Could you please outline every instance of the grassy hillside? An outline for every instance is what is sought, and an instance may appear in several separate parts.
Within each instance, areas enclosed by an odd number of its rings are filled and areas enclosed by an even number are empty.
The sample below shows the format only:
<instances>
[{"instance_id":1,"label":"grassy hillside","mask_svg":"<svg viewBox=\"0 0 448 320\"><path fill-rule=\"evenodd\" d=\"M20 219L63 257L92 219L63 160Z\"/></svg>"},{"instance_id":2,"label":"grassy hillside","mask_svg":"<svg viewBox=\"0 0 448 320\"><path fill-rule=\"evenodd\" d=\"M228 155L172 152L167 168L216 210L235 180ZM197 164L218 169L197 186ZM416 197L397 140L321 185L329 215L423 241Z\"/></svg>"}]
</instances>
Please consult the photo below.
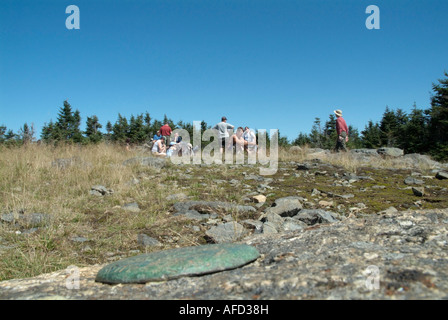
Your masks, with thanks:
<instances>
[{"instance_id":1,"label":"grassy hillside","mask_svg":"<svg viewBox=\"0 0 448 320\"><path fill-rule=\"evenodd\" d=\"M11 213L19 223L3 220L0 224L0 280L29 277L48 272L65 268L70 265L82 266L109 262L138 253L180 246L189 246L207 243L203 234L210 224L172 215L172 208L176 200L167 200L168 195L183 193L189 200L213 200L247 204L251 195L262 193L267 196L267 203L251 215L234 219L257 219L265 208L279 197L295 195L305 198L304 207L323 207L318 201L327 200L325 209L345 215L362 213L373 214L394 205L397 209L448 207L448 196L446 180L429 179L424 181L428 188L424 198L416 198L402 181L414 172L434 176L427 166L409 169L399 161L375 160L370 166L360 162L348 154L325 157L319 163L325 165L306 173L296 170L297 164L317 157L304 150L293 153L286 150L279 150L279 169L269 183L269 187L263 191L258 180L243 179L250 175L259 175L258 165L215 165L209 166L169 164L161 170L137 165L129 166L121 165L124 161L130 158L147 154L138 149L128 151L122 146L101 144L85 146L63 146L29 145L18 148L3 148L0 152L0 215ZM370 176L372 180L362 180L346 185L338 185L337 181L347 173ZM47 214L50 219L42 225L36 226L20 218L33 213ZM163 244L158 247L141 247L137 241L137 235L143 233L156 239ZM311 195L313 189L340 194L354 194L350 199L330 198L324 193L318 196ZM101 185L114 191L110 195L98 196L90 194L91 186ZM123 206L130 203L138 203L138 213Z\"/></svg>"}]
</instances>

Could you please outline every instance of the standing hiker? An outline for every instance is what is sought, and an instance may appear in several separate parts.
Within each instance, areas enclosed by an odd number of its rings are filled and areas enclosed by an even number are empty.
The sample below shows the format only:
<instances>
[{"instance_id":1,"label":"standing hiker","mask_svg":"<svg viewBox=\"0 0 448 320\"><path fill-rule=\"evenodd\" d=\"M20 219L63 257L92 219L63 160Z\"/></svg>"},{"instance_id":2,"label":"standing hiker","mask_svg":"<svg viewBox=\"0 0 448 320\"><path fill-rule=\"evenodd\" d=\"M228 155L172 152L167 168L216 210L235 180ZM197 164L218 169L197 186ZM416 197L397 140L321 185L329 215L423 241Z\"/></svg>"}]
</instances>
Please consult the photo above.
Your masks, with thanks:
<instances>
[{"instance_id":1,"label":"standing hiker","mask_svg":"<svg viewBox=\"0 0 448 320\"><path fill-rule=\"evenodd\" d=\"M163 137L165 137L166 143L166 145L170 146L170 138L172 131L172 130L168 123L166 123L160 128L160 132Z\"/></svg>"},{"instance_id":2,"label":"standing hiker","mask_svg":"<svg viewBox=\"0 0 448 320\"><path fill-rule=\"evenodd\" d=\"M234 126L230 124L227 124L227 118L223 115L221 122L217 124L213 127L213 129L218 130L218 138L220 142L220 151L222 155L224 149L226 146L226 139L230 138L229 137L229 133L228 130L234 128Z\"/></svg>"},{"instance_id":3,"label":"standing hiker","mask_svg":"<svg viewBox=\"0 0 448 320\"><path fill-rule=\"evenodd\" d=\"M336 144L335 149L336 153L342 150L347 153L346 142L348 142L348 137L349 131L346 122L342 116L342 111L340 110L335 110L334 112L336 116L336 127L337 135L338 135Z\"/></svg>"}]
</instances>

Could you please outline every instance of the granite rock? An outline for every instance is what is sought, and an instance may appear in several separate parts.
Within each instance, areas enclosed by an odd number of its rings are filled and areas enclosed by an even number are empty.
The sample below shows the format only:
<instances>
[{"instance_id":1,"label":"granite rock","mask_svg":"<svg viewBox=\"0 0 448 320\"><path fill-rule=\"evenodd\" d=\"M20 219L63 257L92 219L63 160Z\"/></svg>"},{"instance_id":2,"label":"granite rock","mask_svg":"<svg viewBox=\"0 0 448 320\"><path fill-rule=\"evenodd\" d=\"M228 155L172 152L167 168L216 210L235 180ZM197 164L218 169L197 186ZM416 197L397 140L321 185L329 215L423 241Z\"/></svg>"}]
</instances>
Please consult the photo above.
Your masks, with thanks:
<instances>
[{"instance_id":1,"label":"granite rock","mask_svg":"<svg viewBox=\"0 0 448 320\"><path fill-rule=\"evenodd\" d=\"M94 281L103 264L80 268L80 290L71 290L66 287L67 271L63 270L26 279L19 279L0 282L0 299L192 299L200 300L271 299L333 299L356 300L376 299L397 300L448 299L448 208L422 211L406 211L367 216L362 218L349 218L329 224L321 224L300 230L270 234L255 234L240 241L256 248L261 256L250 264L230 270L194 277L187 276L167 281L140 285L129 284L116 286L105 285ZM373 279L371 269L378 271Z\"/></svg>"}]
</instances>

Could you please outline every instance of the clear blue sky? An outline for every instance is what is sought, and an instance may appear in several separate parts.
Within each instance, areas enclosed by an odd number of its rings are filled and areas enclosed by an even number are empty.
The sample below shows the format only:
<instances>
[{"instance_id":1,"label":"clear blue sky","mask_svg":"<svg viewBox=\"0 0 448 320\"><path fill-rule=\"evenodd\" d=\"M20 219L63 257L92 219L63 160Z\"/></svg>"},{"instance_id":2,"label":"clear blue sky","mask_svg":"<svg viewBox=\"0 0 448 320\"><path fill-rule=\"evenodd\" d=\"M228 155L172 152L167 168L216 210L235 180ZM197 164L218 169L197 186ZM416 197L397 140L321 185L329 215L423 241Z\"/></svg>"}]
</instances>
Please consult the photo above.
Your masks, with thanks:
<instances>
[{"instance_id":1,"label":"clear blue sky","mask_svg":"<svg viewBox=\"0 0 448 320\"><path fill-rule=\"evenodd\" d=\"M279 129L282 134L293 140L300 132L309 133L316 116L326 121L334 109L342 109L347 122L362 131L369 120L379 121L387 105L393 109L402 108L409 113L415 101L419 108L429 108L431 87L448 69L448 1L444 0L343 0L101 0L44 0L40 1L0 0L0 123L16 131L25 123L34 123L39 138L44 122L55 121L59 109L67 98L74 109L80 110L84 127L87 116L97 115L104 128L107 121L115 122L119 113L128 117L148 111L152 117L161 120L165 114L176 122L204 121L213 126L225 114L229 123L260 129ZM380 8L381 30L368 30L365 26L367 6L373 4ZM67 5L76 4L80 10L80 30L68 30L65 25Z\"/></svg>"}]
</instances>

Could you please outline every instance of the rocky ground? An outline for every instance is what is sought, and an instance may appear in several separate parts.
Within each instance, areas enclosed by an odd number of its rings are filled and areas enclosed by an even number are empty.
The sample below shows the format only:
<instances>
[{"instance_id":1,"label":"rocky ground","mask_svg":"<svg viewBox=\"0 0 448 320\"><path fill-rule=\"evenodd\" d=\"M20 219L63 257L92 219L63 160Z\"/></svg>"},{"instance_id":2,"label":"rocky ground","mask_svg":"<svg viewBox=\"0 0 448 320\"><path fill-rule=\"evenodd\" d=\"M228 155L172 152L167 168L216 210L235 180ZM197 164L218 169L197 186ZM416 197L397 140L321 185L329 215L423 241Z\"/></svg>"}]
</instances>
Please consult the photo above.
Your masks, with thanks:
<instances>
[{"instance_id":1,"label":"rocky ground","mask_svg":"<svg viewBox=\"0 0 448 320\"><path fill-rule=\"evenodd\" d=\"M299 230L269 234L254 234L239 242L255 246L262 255L258 260L241 268L197 277L186 277L174 280L136 285L107 285L94 282L96 274L102 266L98 265L80 269L80 289L67 289L67 280L70 275L66 270L29 279L13 280L0 283L0 299L7 299L448 299L448 210L435 209L427 211L407 211L345 219L331 223L317 223Z\"/></svg>"},{"instance_id":2,"label":"rocky ground","mask_svg":"<svg viewBox=\"0 0 448 320\"><path fill-rule=\"evenodd\" d=\"M175 181L178 191L167 196L173 204L166 220L185 225L183 235L163 227L165 220L136 234L136 249L124 256L135 255L145 250L156 251L172 247L233 242L247 243L258 249L261 255L255 262L240 268L197 277L185 277L174 280L136 285L105 285L94 281L97 272L104 264L80 268L80 288L67 288L67 281L73 274L65 270L28 279L19 279L0 282L0 299L341 299L448 299L448 266L447 253L448 199L446 166L419 155L404 155L398 150L385 148L380 150L357 150L352 153L357 160L357 167L353 170L328 160L333 156L324 150L313 150L306 161L288 161L280 163L278 172L272 176L261 176L255 168L248 165L227 167L225 178L220 174L220 166L205 165L166 169L163 162L146 158L132 159L124 165L156 166L158 170L170 170L164 183ZM3 224L22 225L21 232L45 227L52 217L44 213L20 214L4 213L1 218ZM209 199L210 179L217 186L237 195L234 199ZM96 185L90 191L92 197L103 197L113 193L112 189ZM404 165L387 168L372 166L372 162L386 158ZM139 203L127 203L125 210L141 215ZM195 184L196 198L184 190ZM82 243L89 240L79 237L72 241Z\"/></svg>"}]
</instances>

